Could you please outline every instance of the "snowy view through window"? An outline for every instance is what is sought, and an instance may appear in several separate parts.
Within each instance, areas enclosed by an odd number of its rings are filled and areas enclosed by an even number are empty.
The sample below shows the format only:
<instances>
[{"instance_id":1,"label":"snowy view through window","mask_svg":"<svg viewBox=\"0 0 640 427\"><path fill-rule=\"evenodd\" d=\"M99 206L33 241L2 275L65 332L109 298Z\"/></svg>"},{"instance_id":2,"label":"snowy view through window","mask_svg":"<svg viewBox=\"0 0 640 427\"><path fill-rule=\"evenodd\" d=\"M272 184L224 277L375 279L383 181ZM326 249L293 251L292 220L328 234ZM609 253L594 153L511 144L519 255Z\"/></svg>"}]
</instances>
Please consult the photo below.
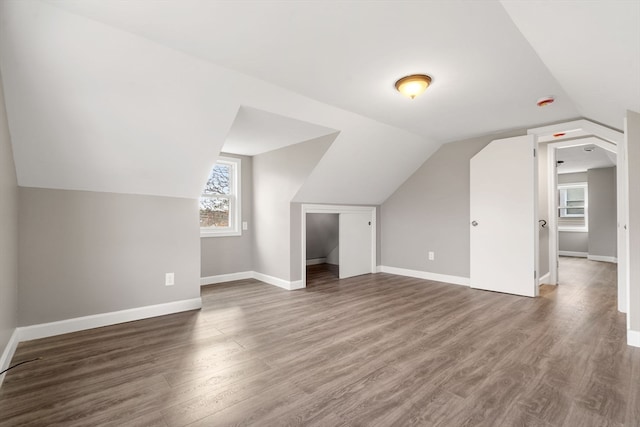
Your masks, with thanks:
<instances>
[{"instance_id":1,"label":"snowy view through window","mask_svg":"<svg viewBox=\"0 0 640 427\"><path fill-rule=\"evenodd\" d=\"M210 175L200 200L200 227L229 227L229 216L230 202L229 198L230 192L230 187L231 165L218 163L213 168Z\"/></svg>"}]
</instances>

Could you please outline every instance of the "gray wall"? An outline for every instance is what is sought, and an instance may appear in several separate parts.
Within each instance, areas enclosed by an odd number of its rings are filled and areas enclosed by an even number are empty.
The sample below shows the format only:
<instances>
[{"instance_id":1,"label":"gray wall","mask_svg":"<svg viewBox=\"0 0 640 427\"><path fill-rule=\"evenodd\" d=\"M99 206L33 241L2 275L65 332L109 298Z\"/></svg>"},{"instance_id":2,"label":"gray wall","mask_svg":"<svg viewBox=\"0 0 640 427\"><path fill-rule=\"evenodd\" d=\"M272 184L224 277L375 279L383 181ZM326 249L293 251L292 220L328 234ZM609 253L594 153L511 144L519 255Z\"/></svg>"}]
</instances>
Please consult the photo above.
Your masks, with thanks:
<instances>
[{"instance_id":1,"label":"gray wall","mask_svg":"<svg viewBox=\"0 0 640 427\"><path fill-rule=\"evenodd\" d=\"M589 206L588 215L589 235L588 239L589 251L589 255L612 257L617 257L617 200L616 193L617 189L616 178L616 167L592 169L587 171L588 179L588 194Z\"/></svg>"},{"instance_id":2,"label":"gray wall","mask_svg":"<svg viewBox=\"0 0 640 427\"><path fill-rule=\"evenodd\" d=\"M589 249L589 232L562 231L558 231L558 241L559 251L572 252L580 252L588 255Z\"/></svg>"},{"instance_id":3,"label":"gray wall","mask_svg":"<svg viewBox=\"0 0 640 427\"><path fill-rule=\"evenodd\" d=\"M18 323L18 197L18 191L16 175L2 87L2 81L0 76L0 355L2 354L10 338Z\"/></svg>"},{"instance_id":4,"label":"gray wall","mask_svg":"<svg viewBox=\"0 0 640 427\"><path fill-rule=\"evenodd\" d=\"M163 197L31 188L19 188L19 324L23 326L199 297L200 250L197 200ZM164 285L166 272L175 272L175 286Z\"/></svg>"},{"instance_id":5,"label":"gray wall","mask_svg":"<svg viewBox=\"0 0 640 427\"><path fill-rule=\"evenodd\" d=\"M445 144L420 167L382 206L382 265L463 277L469 277L470 265L470 237L469 233L470 211L470 186L469 163L472 157L493 140L527 134L520 130ZM427 261L427 251L435 251L435 261Z\"/></svg>"},{"instance_id":6,"label":"gray wall","mask_svg":"<svg viewBox=\"0 0 640 427\"><path fill-rule=\"evenodd\" d=\"M629 215L628 221L629 253L629 293L628 295L630 308L628 313L630 328L637 333L640 333L640 184L640 138L640 113L631 111L627 111L626 119L626 126L628 173Z\"/></svg>"},{"instance_id":7,"label":"gray wall","mask_svg":"<svg viewBox=\"0 0 640 427\"><path fill-rule=\"evenodd\" d=\"M339 242L338 238L339 228L339 214L312 213L307 215L306 222L306 259L326 258L328 254L336 248Z\"/></svg>"},{"instance_id":8,"label":"gray wall","mask_svg":"<svg viewBox=\"0 0 640 427\"><path fill-rule=\"evenodd\" d=\"M294 209L291 200L334 140L336 135L330 135L255 156L253 160L253 180L254 202L253 211L254 233L253 258L254 271L285 280L299 280L301 276L300 221L299 209Z\"/></svg>"},{"instance_id":9,"label":"gray wall","mask_svg":"<svg viewBox=\"0 0 640 427\"><path fill-rule=\"evenodd\" d=\"M586 172L578 172L576 173L558 174L558 184L563 184L576 183L587 182L588 177Z\"/></svg>"},{"instance_id":10,"label":"gray wall","mask_svg":"<svg viewBox=\"0 0 640 427\"><path fill-rule=\"evenodd\" d=\"M221 153L220 156L241 158L241 209L242 221L248 222L248 230L243 230L241 236L216 237L201 237L201 277L214 276L224 274L249 271L253 270L253 221L253 172L252 157Z\"/></svg>"}]
</instances>

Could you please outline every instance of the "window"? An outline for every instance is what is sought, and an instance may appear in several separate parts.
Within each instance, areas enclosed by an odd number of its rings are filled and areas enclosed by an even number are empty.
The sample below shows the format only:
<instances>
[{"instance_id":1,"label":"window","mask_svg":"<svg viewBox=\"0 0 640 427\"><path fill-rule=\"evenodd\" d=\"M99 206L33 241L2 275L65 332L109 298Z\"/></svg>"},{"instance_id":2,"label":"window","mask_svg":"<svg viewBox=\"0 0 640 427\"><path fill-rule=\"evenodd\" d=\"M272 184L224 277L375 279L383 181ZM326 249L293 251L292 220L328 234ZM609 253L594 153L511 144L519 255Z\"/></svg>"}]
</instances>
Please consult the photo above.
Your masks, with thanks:
<instances>
[{"instance_id":1,"label":"window","mask_svg":"<svg viewBox=\"0 0 640 427\"><path fill-rule=\"evenodd\" d=\"M558 186L559 196L559 202L558 206L560 218L584 218L587 206L587 183L581 183L579 184L564 184Z\"/></svg>"},{"instance_id":2,"label":"window","mask_svg":"<svg viewBox=\"0 0 640 427\"><path fill-rule=\"evenodd\" d=\"M201 236L205 237L214 236L241 236L240 223L240 159L220 157L211 170L206 184L200 199L200 218Z\"/></svg>"},{"instance_id":3,"label":"window","mask_svg":"<svg viewBox=\"0 0 640 427\"><path fill-rule=\"evenodd\" d=\"M580 183L562 184L558 185L558 231L588 232L588 191L587 182Z\"/></svg>"}]
</instances>

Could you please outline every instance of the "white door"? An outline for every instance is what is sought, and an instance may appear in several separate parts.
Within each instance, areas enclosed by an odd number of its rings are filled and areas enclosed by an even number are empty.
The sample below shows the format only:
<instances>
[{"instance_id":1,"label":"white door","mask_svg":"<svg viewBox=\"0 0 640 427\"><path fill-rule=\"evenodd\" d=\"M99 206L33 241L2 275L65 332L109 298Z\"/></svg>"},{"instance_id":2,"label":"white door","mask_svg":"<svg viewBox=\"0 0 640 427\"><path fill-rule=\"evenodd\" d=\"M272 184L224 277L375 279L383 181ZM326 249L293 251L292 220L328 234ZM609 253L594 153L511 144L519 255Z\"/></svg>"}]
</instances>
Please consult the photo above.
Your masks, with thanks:
<instances>
[{"instance_id":1,"label":"white door","mask_svg":"<svg viewBox=\"0 0 640 427\"><path fill-rule=\"evenodd\" d=\"M470 285L474 288L533 297L537 295L537 255L538 251L537 196L537 161L535 157L535 137L530 135L493 141L470 160Z\"/></svg>"},{"instance_id":2,"label":"white door","mask_svg":"<svg viewBox=\"0 0 640 427\"><path fill-rule=\"evenodd\" d=\"M370 213L341 213L339 216L339 278L342 279L359 275L373 273L372 254L372 218Z\"/></svg>"}]
</instances>

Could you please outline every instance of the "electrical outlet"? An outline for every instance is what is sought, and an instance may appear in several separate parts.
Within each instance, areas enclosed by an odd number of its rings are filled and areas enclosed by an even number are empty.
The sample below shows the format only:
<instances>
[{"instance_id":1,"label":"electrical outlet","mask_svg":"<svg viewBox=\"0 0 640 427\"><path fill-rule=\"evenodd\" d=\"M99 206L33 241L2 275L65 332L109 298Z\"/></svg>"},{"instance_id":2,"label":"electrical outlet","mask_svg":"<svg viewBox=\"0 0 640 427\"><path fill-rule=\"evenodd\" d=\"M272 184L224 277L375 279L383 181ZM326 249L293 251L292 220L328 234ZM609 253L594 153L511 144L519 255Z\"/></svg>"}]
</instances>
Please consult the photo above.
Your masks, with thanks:
<instances>
[{"instance_id":1,"label":"electrical outlet","mask_svg":"<svg viewBox=\"0 0 640 427\"><path fill-rule=\"evenodd\" d=\"M246 230L244 231L248 230L248 225L247 221L243 221L242 224L242 230Z\"/></svg>"},{"instance_id":2,"label":"electrical outlet","mask_svg":"<svg viewBox=\"0 0 640 427\"><path fill-rule=\"evenodd\" d=\"M166 273L165 278L165 286L173 286L175 283L174 279L175 279L174 273Z\"/></svg>"},{"instance_id":3,"label":"electrical outlet","mask_svg":"<svg viewBox=\"0 0 640 427\"><path fill-rule=\"evenodd\" d=\"M435 258L435 253L433 251L429 251L428 254L428 259L429 261L433 261Z\"/></svg>"}]
</instances>

